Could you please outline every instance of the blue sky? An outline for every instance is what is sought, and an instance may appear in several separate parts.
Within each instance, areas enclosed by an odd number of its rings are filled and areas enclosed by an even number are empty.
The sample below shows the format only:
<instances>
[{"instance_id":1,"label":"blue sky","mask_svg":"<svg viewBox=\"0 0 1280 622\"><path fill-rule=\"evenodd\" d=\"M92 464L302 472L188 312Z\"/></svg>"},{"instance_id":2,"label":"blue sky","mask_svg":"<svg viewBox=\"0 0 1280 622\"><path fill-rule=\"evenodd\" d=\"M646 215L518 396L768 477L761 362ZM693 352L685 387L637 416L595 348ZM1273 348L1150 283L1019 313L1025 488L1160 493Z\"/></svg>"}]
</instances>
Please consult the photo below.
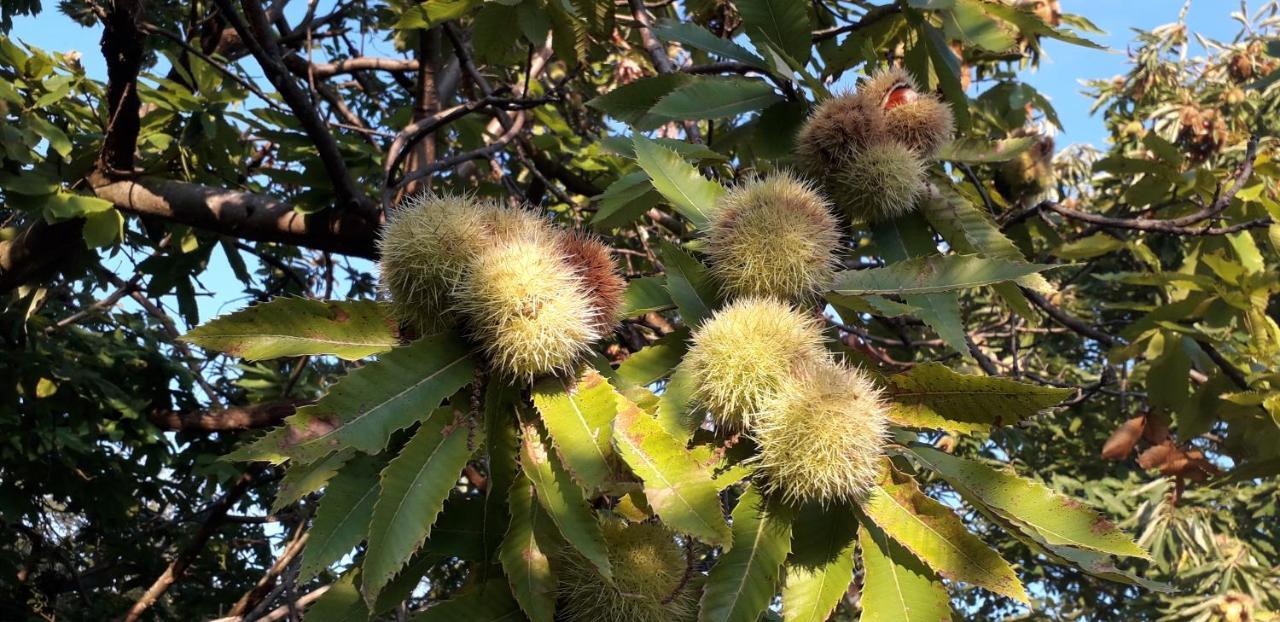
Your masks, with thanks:
<instances>
[{"instance_id":1,"label":"blue sky","mask_svg":"<svg viewBox=\"0 0 1280 622\"><path fill-rule=\"evenodd\" d=\"M1132 40L1132 29L1147 29L1175 21L1183 7L1182 0L1062 0L1063 11L1085 15L1107 33L1091 37L1107 47L1107 51L1086 49L1053 41L1046 41L1044 62L1037 70L1025 72L1022 77L1052 101L1065 127L1057 142L1059 149L1075 142L1101 145L1105 138L1102 120L1089 114L1090 101L1082 93L1081 79L1107 78L1124 72L1127 58L1125 51ZM53 1L45 0L46 9L37 17L16 18L10 35L31 45L51 51L79 50L88 75L105 81L105 66L98 48L101 28L85 29L55 9ZM1229 16L1241 8L1239 0L1195 0L1191 3L1187 19L1191 31L1219 41L1231 41L1241 25ZM215 294L200 298L202 321L245 305L238 296L239 286L232 276L220 252L214 252L214 264L202 279L204 286ZM368 53L383 55L394 53L384 44ZM1248 0L1249 11L1255 11L1263 4L1263 0ZM1205 51L1193 41L1191 55L1202 55ZM291 9L305 12L305 3L293 1Z\"/></svg>"}]
</instances>

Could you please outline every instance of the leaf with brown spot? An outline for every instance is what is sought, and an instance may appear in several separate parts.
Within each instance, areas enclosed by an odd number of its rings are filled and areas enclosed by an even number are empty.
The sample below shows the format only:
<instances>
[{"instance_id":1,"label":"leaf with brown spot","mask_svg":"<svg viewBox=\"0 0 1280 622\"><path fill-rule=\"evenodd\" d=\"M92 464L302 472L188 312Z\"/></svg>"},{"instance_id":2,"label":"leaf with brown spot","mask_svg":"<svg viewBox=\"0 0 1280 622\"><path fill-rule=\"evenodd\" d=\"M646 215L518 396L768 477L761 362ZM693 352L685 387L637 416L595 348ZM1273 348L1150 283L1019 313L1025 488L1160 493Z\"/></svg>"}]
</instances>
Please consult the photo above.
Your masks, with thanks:
<instances>
[{"instance_id":1,"label":"leaf with brown spot","mask_svg":"<svg viewBox=\"0 0 1280 622\"><path fill-rule=\"evenodd\" d=\"M664 430L657 420L621 394L614 393L618 411L615 417L613 438L619 454L637 476L643 481L646 500L665 525L675 531L688 534L711 545L729 545L732 535L723 515L716 487L709 473L683 445Z\"/></svg>"},{"instance_id":2,"label":"leaf with brown spot","mask_svg":"<svg viewBox=\"0 0 1280 622\"><path fill-rule=\"evenodd\" d=\"M1099 514L1075 500L1055 492L1039 481L1023 478L1009 471L996 469L983 463L953 456L924 445L912 443L909 447L910 453L925 466L935 471L969 502L998 514L1048 546L1074 547L1116 555L1149 558L1148 554L1121 531L1101 522ZM1100 526L1106 527L1104 531L1097 531Z\"/></svg>"},{"instance_id":3,"label":"leaf with brown spot","mask_svg":"<svg viewBox=\"0 0 1280 622\"><path fill-rule=\"evenodd\" d=\"M398 345L400 336L389 316L385 304L367 300L327 301L281 297L215 319L189 331L182 339L205 348L250 360L258 360L309 355L331 355L347 360L356 360L387 351Z\"/></svg>"},{"instance_id":4,"label":"leaf with brown spot","mask_svg":"<svg viewBox=\"0 0 1280 622\"><path fill-rule=\"evenodd\" d=\"M944 578L967 583L1028 604L1030 600L1022 584L1009 564L966 528L964 524L952 510L924 494L914 479L887 466L885 476L861 507L864 514L878 528Z\"/></svg>"}]
</instances>

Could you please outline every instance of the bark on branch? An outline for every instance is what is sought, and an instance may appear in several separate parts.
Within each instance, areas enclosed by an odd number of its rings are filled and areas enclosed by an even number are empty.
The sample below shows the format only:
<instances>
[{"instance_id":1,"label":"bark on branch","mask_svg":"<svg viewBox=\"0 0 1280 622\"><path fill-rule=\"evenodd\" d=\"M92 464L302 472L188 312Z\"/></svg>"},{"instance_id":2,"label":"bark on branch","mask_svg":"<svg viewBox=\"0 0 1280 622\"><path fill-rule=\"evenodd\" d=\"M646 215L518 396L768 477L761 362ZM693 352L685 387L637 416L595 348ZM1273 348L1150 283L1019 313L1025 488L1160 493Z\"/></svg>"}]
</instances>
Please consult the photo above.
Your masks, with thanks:
<instances>
[{"instance_id":1,"label":"bark on branch","mask_svg":"<svg viewBox=\"0 0 1280 622\"><path fill-rule=\"evenodd\" d=\"M135 603L124 618L124 622L135 622L175 583L182 577L224 520L227 513L235 502L246 493L256 478L256 470L244 474L229 488L225 494L211 505L207 512L207 517L197 533L178 553L166 569Z\"/></svg>"},{"instance_id":2,"label":"bark on branch","mask_svg":"<svg viewBox=\"0 0 1280 622\"><path fill-rule=\"evenodd\" d=\"M219 410L202 410L182 413L165 409L155 410L149 413L148 418L155 425L166 430L189 432L210 432L233 431L266 428L276 425L295 412L300 403L295 400L279 400L244 406L234 406Z\"/></svg>"},{"instance_id":3,"label":"bark on branch","mask_svg":"<svg viewBox=\"0 0 1280 622\"><path fill-rule=\"evenodd\" d=\"M151 216L247 240L290 244L338 253L376 259L375 226L351 212L343 210L327 210L317 214L305 215L295 211L291 205L266 196L171 180L143 179L113 181L97 177L92 181L94 193L100 198L110 201L125 212Z\"/></svg>"},{"instance_id":4,"label":"bark on branch","mask_svg":"<svg viewBox=\"0 0 1280 622\"><path fill-rule=\"evenodd\" d=\"M373 223L379 220L377 207L360 189L352 177L336 141L310 100L285 65L280 48L267 14L257 0L241 0L245 15L242 17L229 0L214 0L227 22L231 23L243 42L262 68L265 76L277 90L317 149L319 157L332 182L342 211L354 211Z\"/></svg>"}]
</instances>

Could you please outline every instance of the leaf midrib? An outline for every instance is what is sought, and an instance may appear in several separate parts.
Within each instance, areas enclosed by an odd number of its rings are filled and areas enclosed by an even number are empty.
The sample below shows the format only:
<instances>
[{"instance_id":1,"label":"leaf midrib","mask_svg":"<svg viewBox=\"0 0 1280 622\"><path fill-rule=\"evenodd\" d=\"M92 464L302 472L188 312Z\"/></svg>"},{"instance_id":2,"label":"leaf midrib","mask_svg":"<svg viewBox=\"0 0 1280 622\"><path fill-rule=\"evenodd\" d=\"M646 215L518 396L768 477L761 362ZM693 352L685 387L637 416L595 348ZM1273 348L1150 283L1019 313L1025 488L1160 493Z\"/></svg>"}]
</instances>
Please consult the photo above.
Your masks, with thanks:
<instances>
[{"instance_id":1,"label":"leaf midrib","mask_svg":"<svg viewBox=\"0 0 1280 622\"><path fill-rule=\"evenodd\" d=\"M936 537L943 546L959 553L968 563L974 569L979 573L997 579L991 584L1000 585L999 576L989 573L983 565L972 557L967 551L954 545L949 538L945 536L923 520L914 512L899 502L895 496L881 488L883 498L887 498L891 503L910 518ZM908 549L912 548L904 542Z\"/></svg>"},{"instance_id":2,"label":"leaf midrib","mask_svg":"<svg viewBox=\"0 0 1280 622\"><path fill-rule=\"evenodd\" d=\"M667 489L671 491L698 520L707 529L707 533L717 533L715 526L707 522L702 515L684 495L680 488L670 482L645 452L641 450L638 443L632 441L629 435L624 433L622 437L630 448L661 481Z\"/></svg>"},{"instance_id":3,"label":"leaf midrib","mask_svg":"<svg viewBox=\"0 0 1280 622\"><path fill-rule=\"evenodd\" d=\"M380 491L380 486L371 486L355 503L350 506L348 510L336 524L335 522L335 528L323 539L319 540L314 544L318 544L317 552L327 550L330 544L334 539L342 526L346 523L361 505L372 495L374 495Z\"/></svg>"},{"instance_id":4,"label":"leaf midrib","mask_svg":"<svg viewBox=\"0 0 1280 622\"><path fill-rule=\"evenodd\" d=\"M453 437L465 429L459 426L447 434L442 434L440 439L435 444L428 455L422 462L413 479L406 488L390 517L388 527L396 522L406 502L411 495L410 493L416 489L423 474L431 467L436 456L440 451ZM430 534L432 525L428 524L424 534L418 541L425 540ZM439 510L434 513L438 514Z\"/></svg>"},{"instance_id":5,"label":"leaf midrib","mask_svg":"<svg viewBox=\"0 0 1280 622\"><path fill-rule=\"evenodd\" d=\"M232 333L218 332L193 335L195 341L213 339L228 339L253 338L257 341L278 340L339 345L363 346L380 345L393 346L398 343L395 339L387 340L353 341L274 333L253 332L249 333Z\"/></svg>"},{"instance_id":6,"label":"leaf midrib","mask_svg":"<svg viewBox=\"0 0 1280 622\"><path fill-rule=\"evenodd\" d=\"M455 359L429 375L422 378L408 387L380 402L368 410L349 420L343 421L341 425L321 435L311 439L302 444L306 446L311 446L331 436L349 429L354 425L393 402L397 401L406 394L416 390L424 384L433 380L457 364L467 359L468 355L464 352ZM310 408L316 408L322 405L318 403Z\"/></svg>"}]
</instances>

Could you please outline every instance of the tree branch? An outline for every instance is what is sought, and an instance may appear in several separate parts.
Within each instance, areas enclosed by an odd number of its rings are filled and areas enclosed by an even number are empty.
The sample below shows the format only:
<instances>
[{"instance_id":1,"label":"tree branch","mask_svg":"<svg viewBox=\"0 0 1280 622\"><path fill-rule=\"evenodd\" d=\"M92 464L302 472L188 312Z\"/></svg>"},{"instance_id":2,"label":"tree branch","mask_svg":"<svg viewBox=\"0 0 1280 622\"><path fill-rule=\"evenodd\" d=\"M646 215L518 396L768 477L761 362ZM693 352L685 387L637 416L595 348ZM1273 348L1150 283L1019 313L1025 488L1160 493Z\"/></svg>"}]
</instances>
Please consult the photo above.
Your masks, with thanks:
<instances>
[{"instance_id":1,"label":"tree branch","mask_svg":"<svg viewBox=\"0 0 1280 622\"><path fill-rule=\"evenodd\" d=\"M134 604L124 618L124 622L135 622L174 584L180 580L221 524L233 504L246 493L257 476L257 471L250 471L245 473L229 488L225 494L210 506L205 520L198 532L178 553L165 570Z\"/></svg>"},{"instance_id":2,"label":"tree branch","mask_svg":"<svg viewBox=\"0 0 1280 622\"><path fill-rule=\"evenodd\" d=\"M841 26L812 32L813 41L818 42L836 37L840 35L857 31L871 26L883 19L895 14L901 13L902 9L898 4L873 7L862 15L860 21Z\"/></svg>"},{"instance_id":3,"label":"tree branch","mask_svg":"<svg viewBox=\"0 0 1280 622\"><path fill-rule=\"evenodd\" d=\"M217 432L259 429L275 426L288 416L292 415L303 401L285 399L244 406L234 406L219 410L200 410L182 413L166 409L157 409L150 412L147 418L155 425L165 430L187 432Z\"/></svg>"},{"instance_id":4,"label":"tree branch","mask_svg":"<svg viewBox=\"0 0 1280 622\"><path fill-rule=\"evenodd\" d=\"M414 72L419 70L419 61L415 59L405 59L370 57L356 57L328 63L312 63L313 75L317 78L328 78L342 74L352 74L356 72L372 70L397 73Z\"/></svg>"},{"instance_id":5,"label":"tree branch","mask_svg":"<svg viewBox=\"0 0 1280 622\"><path fill-rule=\"evenodd\" d=\"M1048 209L1070 219L1097 225L1102 227L1195 236L1218 235L1271 224L1271 218L1266 218L1221 228L1192 226L1219 217L1230 205L1232 200L1252 176L1257 155L1259 137L1254 134L1247 143L1244 160L1237 166L1231 186L1216 196L1214 201L1194 213L1181 217L1166 219L1132 218L1117 218L1083 212L1049 201L1041 202L1036 209Z\"/></svg>"},{"instance_id":6,"label":"tree branch","mask_svg":"<svg viewBox=\"0 0 1280 622\"><path fill-rule=\"evenodd\" d=\"M305 215L295 211L292 206L267 196L171 180L143 179L113 181L100 178L91 179L95 196L112 202L119 209L130 213L151 216L247 240L289 244L360 257L376 258L376 226L348 211L329 210L316 214Z\"/></svg>"},{"instance_id":7,"label":"tree branch","mask_svg":"<svg viewBox=\"0 0 1280 622\"><path fill-rule=\"evenodd\" d=\"M0 294L8 292L30 282L48 277L66 260L85 251L80 231L84 220L77 219L50 224L38 219L10 240L0 242Z\"/></svg>"},{"instance_id":8,"label":"tree branch","mask_svg":"<svg viewBox=\"0 0 1280 622\"><path fill-rule=\"evenodd\" d=\"M1121 343L1119 339L1098 329L1078 318L1067 313L1060 308L1054 305L1037 292L1028 288L1022 287L1021 290L1029 300L1047 314L1051 318L1067 328L1083 336L1093 339L1106 346L1110 347Z\"/></svg>"},{"instance_id":9,"label":"tree branch","mask_svg":"<svg viewBox=\"0 0 1280 622\"><path fill-rule=\"evenodd\" d=\"M100 48L106 61L108 77L107 98L108 120L97 164L98 170L111 174L132 175L134 167L134 154L141 125L138 113L140 105L137 81L143 58L143 42L145 38L141 29L142 5L138 0L122 0L113 2L103 21L104 27Z\"/></svg>"},{"instance_id":10,"label":"tree branch","mask_svg":"<svg viewBox=\"0 0 1280 622\"><path fill-rule=\"evenodd\" d=\"M352 210L374 224L381 219L376 205L359 189L351 175L336 141L310 100L295 81L282 59L281 52L267 15L257 0L241 0L245 15L241 16L229 0L213 0L219 10L239 35L241 39L262 68L266 77L277 90L317 149L318 155L333 184L341 207Z\"/></svg>"}]
</instances>

